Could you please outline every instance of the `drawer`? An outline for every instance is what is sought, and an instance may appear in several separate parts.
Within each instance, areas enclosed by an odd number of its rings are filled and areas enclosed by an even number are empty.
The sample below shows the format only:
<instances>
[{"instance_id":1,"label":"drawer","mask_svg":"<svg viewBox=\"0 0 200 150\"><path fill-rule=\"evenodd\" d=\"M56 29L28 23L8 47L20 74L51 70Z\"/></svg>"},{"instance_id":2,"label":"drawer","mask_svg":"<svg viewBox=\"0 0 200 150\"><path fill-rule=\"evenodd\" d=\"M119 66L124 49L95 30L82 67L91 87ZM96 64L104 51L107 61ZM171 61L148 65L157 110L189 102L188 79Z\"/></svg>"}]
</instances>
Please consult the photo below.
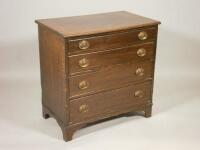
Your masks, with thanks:
<instances>
[{"instance_id":1,"label":"drawer","mask_svg":"<svg viewBox=\"0 0 200 150\"><path fill-rule=\"evenodd\" d=\"M89 72L90 71L97 71L108 66L109 65L114 65L123 64L129 62L135 62L142 61L150 59L154 59L154 43L152 42L149 43L136 45L134 46L123 48L118 49L114 50L104 51L86 54L79 55L69 56L69 66L70 64L69 71L70 75L77 74L75 73L80 73L85 71Z\"/></svg>"},{"instance_id":2,"label":"drawer","mask_svg":"<svg viewBox=\"0 0 200 150\"><path fill-rule=\"evenodd\" d=\"M115 88L118 88L131 83L132 82L134 83L143 81L151 79L152 75L153 66L153 62L147 61L146 62L142 62L137 64L133 63L120 64L115 66L108 66L107 68L103 69L99 72L88 73L86 74L74 76L69 77L70 94L70 98L78 97L80 96L98 92L107 90Z\"/></svg>"},{"instance_id":3,"label":"drawer","mask_svg":"<svg viewBox=\"0 0 200 150\"><path fill-rule=\"evenodd\" d=\"M131 45L137 42L145 42L154 39L156 39L157 33L157 29L153 27L151 28L136 30L134 30L125 32L121 32L113 34L110 34L102 36L95 36L81 37L69 40L69 53L72 54L83 53L91 51L96 51L110 49L118 48Z\"/></svg>"},{"instance_id":4,"label":"drawer","mask_svg":"<svg viewBox=\"0 0 200 150\"><path fill-rule=\"evenodd\" d=\"M145 83L139 84L126 87L114 90L101 93L92 95L85 97L79 98L72 101L70 101L70 121L71 123L84 122L91 120L93 121L101 118L105 118L105 116L110 116L125 112L131 111L132 110L136 107L141 105L145 106L145 105L150 98L151 96L151 82L147 82Z\"/></svg>"}]
</instances>

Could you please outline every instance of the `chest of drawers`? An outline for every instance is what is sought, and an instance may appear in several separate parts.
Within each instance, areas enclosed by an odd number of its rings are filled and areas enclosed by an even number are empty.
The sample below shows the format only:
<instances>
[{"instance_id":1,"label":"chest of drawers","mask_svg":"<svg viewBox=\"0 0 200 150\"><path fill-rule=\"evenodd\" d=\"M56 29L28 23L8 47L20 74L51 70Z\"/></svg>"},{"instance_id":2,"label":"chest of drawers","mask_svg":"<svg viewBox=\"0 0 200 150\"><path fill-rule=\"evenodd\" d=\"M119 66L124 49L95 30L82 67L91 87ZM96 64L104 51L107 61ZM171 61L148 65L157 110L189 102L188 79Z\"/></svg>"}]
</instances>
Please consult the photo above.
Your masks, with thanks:
<instances>
[{"instance_id":1,"label":"chest of drawers","mask_svg":"<svg viewBox=\"0 0 200 150\"><path fill-rule=\"evenodd\" d=\"M121 11L101 14L89 15L73 17L69 17L35 20L38 25L40 58L41 76L42 98L43 117L46 118L52 117L56 119L62 130L65 142L71 140L74 132L88 124L107 118L135 111L143 111L145 117L150 117L152 108L152 99L154 72L158 25L160 22L133 14L128 12Z\"/></svg>"}]
</instances>

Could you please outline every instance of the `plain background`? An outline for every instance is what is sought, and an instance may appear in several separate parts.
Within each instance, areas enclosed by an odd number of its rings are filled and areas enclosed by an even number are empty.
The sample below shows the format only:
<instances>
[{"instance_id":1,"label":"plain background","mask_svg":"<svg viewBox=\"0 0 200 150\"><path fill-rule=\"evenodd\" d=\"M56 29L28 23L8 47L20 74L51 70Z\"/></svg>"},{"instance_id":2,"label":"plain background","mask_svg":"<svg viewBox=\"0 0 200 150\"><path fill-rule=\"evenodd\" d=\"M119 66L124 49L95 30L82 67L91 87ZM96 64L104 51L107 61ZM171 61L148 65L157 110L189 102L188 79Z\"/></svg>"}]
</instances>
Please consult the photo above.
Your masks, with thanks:
<instances>
[{"instance_id":1,"label":"plain background","mask_svg":"<svg viewBox=\"0 0 200 150\"><path fill-rule=\"evenodd\" d=\"M120 149L163 149L200 149L200 66L199 68L200 60L200 10L199 8L200 2L197 0L105 0L20 0L0 0L0 149L43 149L93 149L109 150ZM140 116L126 117L120 118L83 129L75 133L73 141L66 143L62 141L61 131L54 119L43 120L41 116L41 96L40 81L39 58L37 35L37 26L34 22L35 19L70 16L125 10L161 21L162 23L159 29L155 78L154 101L154 113L152 118L146 119Z\"/></svg>"}]
</instances>

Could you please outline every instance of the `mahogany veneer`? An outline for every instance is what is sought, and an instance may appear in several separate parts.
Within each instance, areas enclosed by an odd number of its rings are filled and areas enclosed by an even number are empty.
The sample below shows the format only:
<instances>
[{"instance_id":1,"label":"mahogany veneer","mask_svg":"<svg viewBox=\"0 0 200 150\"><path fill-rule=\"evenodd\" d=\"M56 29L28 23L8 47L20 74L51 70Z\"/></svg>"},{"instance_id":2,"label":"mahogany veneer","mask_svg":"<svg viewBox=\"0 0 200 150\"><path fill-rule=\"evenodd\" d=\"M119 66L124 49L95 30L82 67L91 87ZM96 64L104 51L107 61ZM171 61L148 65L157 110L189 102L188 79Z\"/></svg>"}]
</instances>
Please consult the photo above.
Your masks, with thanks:
<instances>
[{"instance_id":1,"label":"mahogany veneer","mask_svg":"<svg viewBox=\"0 0 200 150\"><path fill-rule=\"evenodd\" d=\"M152 108L152 99L154 72L158 25L160 22L133 14L128 12L120 11L122 12L116 12L100 14L71 17L35 20L38 25L41 74L42 97L43 115L44 118L55 117L63 132L63 136L65 141L71 140L74 132L78 129L90 123L107 118L134 111L144 111L145 117L150 117Z\"/></svg>"}]
</instances>

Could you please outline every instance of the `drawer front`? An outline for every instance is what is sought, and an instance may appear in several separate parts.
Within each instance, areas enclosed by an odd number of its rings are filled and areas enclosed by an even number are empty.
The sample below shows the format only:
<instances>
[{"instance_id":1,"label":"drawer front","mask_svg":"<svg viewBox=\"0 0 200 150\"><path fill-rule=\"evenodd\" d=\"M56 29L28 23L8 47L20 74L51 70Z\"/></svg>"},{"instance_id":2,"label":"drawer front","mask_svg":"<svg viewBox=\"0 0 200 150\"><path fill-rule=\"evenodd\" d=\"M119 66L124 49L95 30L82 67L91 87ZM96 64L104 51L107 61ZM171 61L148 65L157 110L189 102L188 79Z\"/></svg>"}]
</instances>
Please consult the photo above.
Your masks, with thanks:
<instances>
[{"instance_id":1,"label":"drawer front","mask_svg":"<svg viewBox=\"0 0 200 150\"><path fill-rule=\"evenodd\" d=\"M153 59L154 49L154 43L152 42L150 43L142 44L125 48L118 49L114 50L98 52L99 53L82 54L84 55L70 56L69 58L69 62L70 66L69 69L69 73L72 75L86 71L88 72L93 71L98 71L108 66L109 65L115 65L122 64L130 62L135 62L142 61L150 59Z\"/></svg>"},{"instance_id":2,"label":"drawer front","mask_svg":"<svg viewBox=\"0 0 200 150\"><path fill-rule=\"evenodd\" d=\"M133 43L140 42L148 41L156 38L157 34L157 29L155 28L146 28L148 29L130 31L128 32L124 32L106 35L104 36L93 36L85 38L74 39L69 40L69 52L70 54L83 53L91 51L96 51L110 49L123 47L132 45Z\"/></svg>"},{"instance_id":3,"label":"drawer front","mask_svg":"<svg viewBox=\"0 0 200 150\"><path fill-rule=\"evenodd\" d=\"M116 115L117 113L121 113L130 111L134 108L141 105L145 106L146 102L151 99L151 82L147 82L145 83L139 84L126 87L114 90L101 93L88 96L89 97L84 97L76 99L72 101L70 101L70 121L71 123L84 122L90 120L100 119L102 117Z\"/></svg>"},{"instance_id":4,"label":"drawer front","mask_svg":"<svg viewBox=\"0 0 200 150\"><path fill-rule=\"evenodd\" d=\"M114 66L109 66L99 72L89 73L82 75L73 76L69 78L70 94L70 98L78 97L80 96L98 92L107 90L109 89L118 88L131 83L132 82L137 83L135 82L140 82L142 81L151 79L152 75L153 66L153 62L146 61L148 62L143 62L138 64L132 63L121 64Z\"/></svg>"}]
</instances>

